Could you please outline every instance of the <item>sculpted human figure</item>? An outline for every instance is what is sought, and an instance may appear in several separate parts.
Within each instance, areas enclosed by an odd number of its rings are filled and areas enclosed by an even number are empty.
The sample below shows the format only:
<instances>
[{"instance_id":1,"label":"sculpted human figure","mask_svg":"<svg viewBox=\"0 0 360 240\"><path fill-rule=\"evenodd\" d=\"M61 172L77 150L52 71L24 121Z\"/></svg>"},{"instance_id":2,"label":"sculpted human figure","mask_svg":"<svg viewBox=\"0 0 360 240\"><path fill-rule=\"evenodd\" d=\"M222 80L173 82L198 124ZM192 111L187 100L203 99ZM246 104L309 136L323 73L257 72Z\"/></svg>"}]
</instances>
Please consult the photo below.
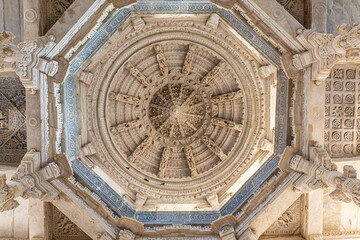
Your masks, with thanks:
<instances>
[{"instance_id":1,"label":"sculpted human figure","mask_svg":"<svg viewBox=\"0 0 360 240\"><path fill-rule=\"evenodd\" d=\"M242 97L243 97L242 91L240 89L239 91L227 93L220 95L218 95L212 98L212 101L215 103L219 103L229 101L236 100Z\"/></svg>"},{"instance_id":2,"label":"sculpted human figure","mask_svg":"<svg viewBox=\"0 0 360 240\"><path fill-rule=\"evenodd\" d=\"M14 200L16 196L15 193L15 188L7 185L6 182L6 175L4 174L0 174L0 212L11 210L17 207L20 204L15 200Z\"/></svg>"},{"instance_id":3,"label":"sculpted human figure","mask_svg":"<svg viewBox=\"0 0 360 240\"><path fill-rule=\"evenodd\" d=\"M191 176L195 177L196 175L197 177L198 173L196 167L192 150L190 146L185 146L184 149L185 156L190 170L191 172Z\"/></svg>"},{"instance_id":4,"label":"sculpted human figure","mask_svg":"<svg viewBox=\"0 0 360 240\"><path fill-rule=\"evenodd\" d=\"M155 51L157 52L156 56L159 66L160 70L162 74L162 75L167 76L169 71L168 68L165 55L160 45L156 45L155 47Z\"/></svg>"},{"instance_id":5,"label":"sculpted human figure","mask_svg":"<svg viewBox=\"0 0 360 240\"><path fill-rule=\"evenodd\" d=\"M10 43L15 39L15 36L10 32L4 31L0 33L0 72L9 71L15 71L16 69L16 62L20 60L21 59L21 55L20 50L14 45Z\"/></svg>"},{"instance_id":6,"label":"sculpted human figure","mask_svg":"<svg viewBox=\"0 0 360 240\"><path fill-rule=\"evenodd\" d=\"M201 139L202 142L216 155L222 160L226 159L227 156L226 155L221 149L221 148L214 143L208 136L203 136Z\"/></svg>"},{"instance_id":7,"label":"sculpted human figure","mask_svg":"<svg viewBox=\"0 0 360 240\"><path fill-rule=\"evenodd\" d=\"M168 147L164 147L162 154L161 160L158 172L158 177L162 177L163 178L165 174L166 166L167 168L168 161L170 157L170 148Z\"/></svg>"}]
</instances>

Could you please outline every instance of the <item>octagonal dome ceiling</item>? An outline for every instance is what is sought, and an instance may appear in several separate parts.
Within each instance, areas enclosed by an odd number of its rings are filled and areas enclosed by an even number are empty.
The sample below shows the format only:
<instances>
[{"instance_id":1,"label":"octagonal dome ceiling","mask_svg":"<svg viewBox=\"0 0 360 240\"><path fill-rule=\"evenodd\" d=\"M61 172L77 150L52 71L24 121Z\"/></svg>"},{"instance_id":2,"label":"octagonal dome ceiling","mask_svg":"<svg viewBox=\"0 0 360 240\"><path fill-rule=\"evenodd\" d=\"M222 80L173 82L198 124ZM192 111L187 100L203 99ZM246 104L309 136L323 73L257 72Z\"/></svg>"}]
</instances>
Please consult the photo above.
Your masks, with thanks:
<instances>
[{"instance_id":1,"label":"octagonal dome ceiling","mask_svg":"<svg viewBox=\"0 0 360 240\"><path fill-rule=\"evenodd\" d=\"M250 44L219 14L213 14L214 4L205 4L209 9L201 14L184 14L132 13L127 9L116 10L114 14L120 27L108 39L95 36L93 41L102 41L100 48L91 46L91 41L81 49L70 50L67 55L71 59L70 72L64 85L65 103L65 114L75 117L66 119L66 151L77 174L86 178L77 168L84 164L91 167L94 174L105 182L133 208L138 211L219 210L227 201L264 162L271 154L273 149L263 149L264 139L271 145L274 134L275 100L276 86L259 75L259 67L275 64ZM114 28L116 21L110 22L100 32ZM77 131L80 135L75 142L71 134ZM135 9L147 3L139 3L130 8ZM71 86L75 87L77 94L76 98ZM264 50L268 51L269 45L264 45Z\"/></svg>"}]
</instances>

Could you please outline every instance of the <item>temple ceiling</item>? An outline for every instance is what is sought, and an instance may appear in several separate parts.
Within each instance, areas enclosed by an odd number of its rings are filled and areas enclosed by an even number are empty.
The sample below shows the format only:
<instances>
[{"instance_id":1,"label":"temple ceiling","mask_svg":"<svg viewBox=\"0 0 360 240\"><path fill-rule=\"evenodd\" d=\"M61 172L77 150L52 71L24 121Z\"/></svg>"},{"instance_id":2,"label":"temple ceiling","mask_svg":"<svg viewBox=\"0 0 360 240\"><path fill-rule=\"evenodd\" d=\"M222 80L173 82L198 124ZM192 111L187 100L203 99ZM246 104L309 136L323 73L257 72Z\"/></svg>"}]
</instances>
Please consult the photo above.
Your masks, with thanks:
<instances>
[{"instance_id":1,"label":"temple ceiling","mask_svg":"<svg viewBox=\"0 0 360 240\"><path fill-rule=\"evenodd\" d=\"M222 215L234 212L233 204L240 206L251 194L252 189L264 187L263 182L279 174L275 167L278 159L275 154L285 146L284 135L277 132L277 127L286 125L285 118L277 123L275 112L287 106L275 106L281 102L278 98L286 97L286 92L280 93L277 87L287 83L283 73L276 70L280 63L278 48L260 37L244 22L231 12L207 3L189 3L185 5L174 3L165 3L168 10L164 10L164 3L139 3L127 8L114 9L111 5L106 9L96 32L86 34L78 44L68 48L64 58L70 61L69 71L62 86L55 84L55 92L64 92L63 111L57 114L64 114L64 143L58 138L55 144L58 152L63 147L74 169L73 183L86 188L103 198L111 214L133 217L148 224L154 220L162 222L168 219L180 223L209 223ZM254 172L264 172L261 178L254 179ZM196 211L202 211L202 219L197 219ZM241 194L240 188L245 188L248 195ZM274 138L282 138L274 147ZM176 221L171 215L180 216ZM287 131L284 126L278 131ZM185 211L194 211L189 216ZM168 21L170 12L173 19Z\"/></svg>"}]
</instances>

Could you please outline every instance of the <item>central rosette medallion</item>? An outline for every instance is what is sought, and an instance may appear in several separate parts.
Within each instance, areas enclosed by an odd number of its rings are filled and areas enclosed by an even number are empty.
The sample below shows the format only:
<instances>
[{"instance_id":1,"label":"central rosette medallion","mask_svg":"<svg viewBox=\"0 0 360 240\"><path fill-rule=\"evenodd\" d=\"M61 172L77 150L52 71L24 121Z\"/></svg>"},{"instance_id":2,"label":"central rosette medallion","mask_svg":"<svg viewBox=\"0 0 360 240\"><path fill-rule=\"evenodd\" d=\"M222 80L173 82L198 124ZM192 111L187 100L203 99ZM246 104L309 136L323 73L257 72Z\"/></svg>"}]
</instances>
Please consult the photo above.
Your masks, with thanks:
<instances>
[{"instance_id":1,"label":"central rosette medallion","mask_svg":"<svg viewBox=\"0 0 360 240\"><path fill-rule=\"evenodd\" d=\"M184 83L175 83L171 84L168 84L164 86L155 93L150 102L149 109L149 118L153 127L155 128L158 133L167 138L177 140L192 136L192 135L199 130L204 122L206 111L204 99L198 91Z\"/></svg>"}]
</instances>

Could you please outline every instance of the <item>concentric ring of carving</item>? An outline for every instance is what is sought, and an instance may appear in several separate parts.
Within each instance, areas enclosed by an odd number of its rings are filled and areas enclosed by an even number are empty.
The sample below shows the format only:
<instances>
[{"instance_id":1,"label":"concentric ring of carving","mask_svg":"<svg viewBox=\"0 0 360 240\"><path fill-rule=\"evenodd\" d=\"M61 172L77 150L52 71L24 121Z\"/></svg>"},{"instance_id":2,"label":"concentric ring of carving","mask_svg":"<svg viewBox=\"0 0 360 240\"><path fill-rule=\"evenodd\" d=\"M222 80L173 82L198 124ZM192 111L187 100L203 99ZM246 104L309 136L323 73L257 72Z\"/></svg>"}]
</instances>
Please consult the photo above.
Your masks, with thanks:
<instances>
[{"instance_id":1,"label":"concentric ring of carving","mask_svg":"<svg viewBox=\"0 0 360 240\"><path fill-rule=\"evenodd\" d=\"M209 49L199 45L174 41L169 41L165 43L152 45L136 53L127 60L115 75L111 84L108 99L106 117L114 145L124 158L143 173L152 177L165 178L172 178L195 177L208 171L220 163L227 160L242 136L244 113L243 91L236 76L226 62Z\"/></svg>"}]
</instances>

